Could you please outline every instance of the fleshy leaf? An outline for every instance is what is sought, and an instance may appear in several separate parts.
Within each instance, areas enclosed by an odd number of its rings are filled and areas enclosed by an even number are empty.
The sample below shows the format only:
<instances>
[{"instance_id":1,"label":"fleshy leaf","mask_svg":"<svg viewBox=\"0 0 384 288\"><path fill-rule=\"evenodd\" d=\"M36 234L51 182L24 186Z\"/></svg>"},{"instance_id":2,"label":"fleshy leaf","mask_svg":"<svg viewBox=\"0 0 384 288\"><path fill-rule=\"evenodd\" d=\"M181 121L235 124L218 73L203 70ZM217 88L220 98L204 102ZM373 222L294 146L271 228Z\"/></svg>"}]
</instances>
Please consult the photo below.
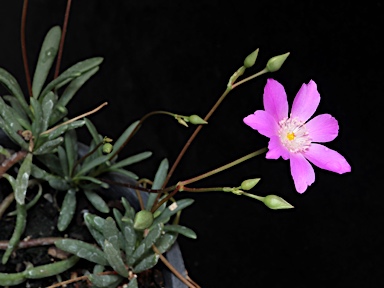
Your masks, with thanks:
<instances>
[{"instance_id":1,"label":"fleshy leaf","mask_svg":"<svg viewBox=\"0 0 384 288\"><path fill-rule=\"evenodd\" d=\"M109 241L105 240L103 249L106 256L106 258L110 266L118 273L122 276L124 277L128 277L128 272L122 259L119 251L113 247L113 246Z\"/></svg>"},{"instance_id":2,"label":"fleshy leaf","mask_svg":"<svg viewBox=\"0 0 384 288\"><path fill-rule=\"evenodd\" d=\"M100 57L96 57L94 58L87 59L85 60L77 63L66 70L55 79L48 84L41 93L40 96L43 96L50 91L51 91L56 87L69 79L75 78L80 76L90 70L99 65L103 60L104 59Z\"/></svg>"},{"instance_id":3,"label":"fleshy leaf","mask_svg":"<svg viewBox=\"0 0 384 288\"><path fill-rule=\"evenodd\" d=\"M60 249L69 253L71 253L79 257L100 265L108 265L104 252L95 246L91 244L79 240L71 239L62 239L55 241L55 245Z\"/></svg>"},{"instance_id":4,"label":"fleshy leaf","mask_svg":"<svg viewBox=\"0 0 384 288\"><path fill-rule=\"evenodd\" d=\"M61 36L61 28L58 26L53 26L48 32L43 42L40 52L35 72L33 77L32 88L32 92L33 96L37 99L45 82L49 72L51 68L57 53Z\"/></svg>"},{"instance_id":5,"label":"fleshy leaf","mask_svg":"<svg viewBox=\"0 0 384 288\"><path fill-rule=\"evenodd\" d=\"M165 181L169 166L169 163L167 158L166 158L161 161L161 162L157 171L153 182L152 189L160 189ZM157 197L157 193L150 193L149 197L147 202L146 209L150 211Z\"/></svg>"},{"instance_id":6,"label":"fleshy leaf","mask_svg":"<svg viewBox=\"0 0 384 288\"><path fill-rule=\"evenodd\" d=\"M25 202L26 190L27 192L29 177L30 177L32 161L32 154L28 153L20 167L15 183L15 198L17 202L18 203L23 205Z\"/></svg>"},{"instance_id":7,"label":"fleshy leaf","mask_svg":"<svg viewBox=\"0 0 384 288\"><path fill-rule=\"evenodd\" d=\"M157 264L159 257L159 255L153 253L146 257L142 260L136 265L132 269L134 273L139 273L149 269L153 267Z\"/></svg>"},{"instance_id":8,"label":"fleshy leaf","mask_svg":"<svg viewBox=\"0 0 384 288\"><path fill-rule=\"evenodd\" d=\"M114 288L118 286L123 279L124 278L119 275L100 275L90 274L88 277L88 278L92 283L94 285L98 288Z\"/></svg>"},{"instance_id":9,"label":"fleshy leaf","mask_svg":"<svg viewBox=\"0 0 384 288\"><path fill-rule=\"evenodd\" d=\"M196 233L192 230L191 229L184 226L178 225L165 225L164 227L164 231L166 231L175 232L185 236L186 237L193 239L196 239L197 237Z\"/></svg>"},{"instance_id":10,"label":"fleshy leaf","mask_svg":"<svg viewBox=\"0 0 384 288\"><path fill-rule=\"evenodd\" d=\"M0 67L0 82L4 84L5 86L11 93L13 95L17 98L21 106L24 110L29 116L30 117L32 116L31 109L30 111L29 106L26 101L22 91L16 79L8 72L4 69Z\"/></svg>"},{"instance_id":11,"label":"fleshy leaf","mask_svg":"<svg viewBox=\"0 0 384 288\"><path fill-rule=\"evenodd\" d=\"M60 212L57 225L59 231L64 231L68 226L72 220L75 212L76 206L76 191L73 189L69 189L64 198Z\"/></svg>"},{"instance_id":12,"label":"fleshy leaf","mask_svg":"<svg viewBox=\"0 0 384 288\"><path fill-rule=\"evenodd\" d=\"M103 213L107 213L109 212L109 208L107 204L103 199L103 198L99 196L96 192L88 190L84 190L84 192L87 198L95 208L99 211Z\"/></svg>"},{"instance_id":13,"label":"fleshy leaf","mask_svg":"<svg viewBox=\"0 0 384 288\"><path fill-rule=\"evenodd\" d=\"M178 201L173 203L166 208L154 221L154 224L161 223L166 223L172 215L185 208L192 204L195 201L192 199L182 199Z\"/></svg>"}]
</instances>

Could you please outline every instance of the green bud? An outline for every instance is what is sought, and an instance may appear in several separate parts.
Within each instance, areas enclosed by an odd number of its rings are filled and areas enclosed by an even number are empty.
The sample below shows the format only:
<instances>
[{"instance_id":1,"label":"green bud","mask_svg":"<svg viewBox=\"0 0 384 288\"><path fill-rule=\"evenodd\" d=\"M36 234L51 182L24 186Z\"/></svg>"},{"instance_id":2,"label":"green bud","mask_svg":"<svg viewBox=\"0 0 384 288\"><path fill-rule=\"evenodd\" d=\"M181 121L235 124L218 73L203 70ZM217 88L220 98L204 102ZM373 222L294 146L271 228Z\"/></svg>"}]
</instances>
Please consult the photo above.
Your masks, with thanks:
<instances>
[{"instance_id":1,"label":"green bud","mask_svg":"<svg viewBox=\"0 0 384 288\"><path fill-rule=\"evenodd\" d=\"M232 191L231 192L236 195L242 195L244 192L242 190L238 189L232 189Z\"/></svg>"},{"instance_id":2,"label":"green bud","mask_svg":"<svg viewBox=\"0 0 384 288\"><path fill-rule=\"evenodd\" d=\"M149 211L145 210L141 210L135 215L134 222L134 229L139 230L144 230L148 228L152 225L154 217L153 218L153 214Z\"/></svg>"},{"instance_id":3,"label":"green bud","mask_svg":"<svg viewBox=\"0 0 384 288\"><path fill-rule=\"evenodd\" d=\"M113 145L110 143L105 143L104 145L103 143L102 151L104 154L108 154L112 152L113 148Z\"/></svg>"},{"instance_id":4,"label":"green bud","mask_svg":"<svg viewBox=\"0 0 384 288\"><path fill-rule=\"evenodd\" d=\"M269 195L265 197L264 197L262 201L267 207L274 210L281 209L287 209L294 208L294 207L282 198L278 196L274 195Z\"/></svg>"},{"instance_id":5,"label":"green bud","mask_svg":"<svg viewBox=\"0 0 384 288\"><path fill-rule=\"evenodd\" d=\"M195 125L206 124L208 123L199 116L194 114L195 115L191 115L189 118L189 121L190 123Z\"/></svg>"},{"instance_id":6,"label":"green bud","mask_svg":"<svg viewBox=\"0 0 384 288\"><path fill-rule=\"evenodd\" d=\"M259 49L259 48L257 49L245 58L244 63L244 65L242 65L246 68L249 68L253 66L255 63L258 55Z\"/></svg>"},{"instance_id":7,"label":"green bud","mask_svg":"<svg viewBox=\"0 0 384 288\"><path fill-rule=\"evenodd\" d=\"M260 178L253 178L255 179L250 179L244 180L241 184L241 189L245 190L247 191L251 189L255 186L257 185L260 180Z\"/></svg>"},{"instance_id":8,"label":"green bud","mask_svg":"<svg viewBox=\"0 0 384 288\"><path fill-rule=\"evenodd\" d=\"M185 121L185 120L179 117L176 117L177 120L179 124L184 125L182 126L188 127L188 125Z\"/></svg>"},{"instance_id":9,"label":"green bud","mask_svg":"<svg viewBox=\"0 0 384 288\"><path fill-rule=\"evenodd\" d=\"M114 142L112 141L114 140L106 136L103 138L103 142L106 143Z\"/></svg>"},{"instance_id":10,"label":"green bud","mask_svg":"<svg viewBox=\"0 0 384 288\"><path fill-rule=\"evenodd\" d=\"M289 55L290 54L289 52L287 53L273 57L267 62L266 68L267 68L269 72L274 72L279 70Z\"/></svg>"}]
</instances>

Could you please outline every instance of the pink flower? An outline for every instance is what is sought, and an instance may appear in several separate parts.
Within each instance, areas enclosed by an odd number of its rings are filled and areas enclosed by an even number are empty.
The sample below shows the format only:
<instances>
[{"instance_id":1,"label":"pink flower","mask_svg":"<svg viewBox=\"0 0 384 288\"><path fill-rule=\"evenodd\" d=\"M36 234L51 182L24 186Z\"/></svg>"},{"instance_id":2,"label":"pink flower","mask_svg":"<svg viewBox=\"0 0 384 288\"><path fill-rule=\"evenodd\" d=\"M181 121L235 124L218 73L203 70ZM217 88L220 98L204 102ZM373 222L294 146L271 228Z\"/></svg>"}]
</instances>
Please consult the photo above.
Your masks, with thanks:
<instances>
[{"instance_id":1,"label":"pink flower","mask_svg":"<svg viewBox=\"0 0 384 288\"><path fill-rule=\"evenodd\" d=\"M294 100L289 118L288 117L288 106L287 97L283 86L277 81L272 79L268 79L264 90L263 101L265 110L257 110L255 113L244 118L244 123L270 139L268 146L269 150L266 155L266 159L277 159L281 156L285 160L290 159L291 174L293 178L296 189L299 193L305 192L308 186L314 182L315 178L314 170L310 162L320 168L341 174L351 171L351 167L343 156L337 152L322 145L313 142L327 142L331 141L337 137L339 128L337 120L329 114L321 114L308 121L318 107L320 100L320 96L315 82L311 80L308 84L303 84L296 96Z\"/></svg>"}]
</instances>

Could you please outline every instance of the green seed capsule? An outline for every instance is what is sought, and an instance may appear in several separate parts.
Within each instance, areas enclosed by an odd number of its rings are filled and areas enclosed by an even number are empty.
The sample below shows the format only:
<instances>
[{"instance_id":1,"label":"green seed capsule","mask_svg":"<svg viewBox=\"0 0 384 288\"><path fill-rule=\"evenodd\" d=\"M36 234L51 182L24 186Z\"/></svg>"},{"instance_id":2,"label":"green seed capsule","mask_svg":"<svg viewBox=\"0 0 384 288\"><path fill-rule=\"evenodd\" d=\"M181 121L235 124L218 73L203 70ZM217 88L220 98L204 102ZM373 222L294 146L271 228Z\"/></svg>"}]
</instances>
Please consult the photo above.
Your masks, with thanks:
<instances>
[{"instance_id":1,"label":"green seed capsule","mask_svg":"<svg viewBox=\"0 0 384 288\"><path fill-rule=\"evenodd\" d=\"M152 225L153 221L153 214L149 211L145 210L141 210L143 211L139 211L135 216L134 223L134 229L139 230L143 230L150 227Z\"/></svg>"},{"instance_id":2,"label":"green seed capsule","mask_svg":"<svg viewBox=\"0 0 384 288\"><path fill-rule=\"evenodd\" d=\"M105 143L102 148L102 152L105 154L107 154L111 153L113 149L113 145L109 143Z\"/></svg>"}]
</instances>

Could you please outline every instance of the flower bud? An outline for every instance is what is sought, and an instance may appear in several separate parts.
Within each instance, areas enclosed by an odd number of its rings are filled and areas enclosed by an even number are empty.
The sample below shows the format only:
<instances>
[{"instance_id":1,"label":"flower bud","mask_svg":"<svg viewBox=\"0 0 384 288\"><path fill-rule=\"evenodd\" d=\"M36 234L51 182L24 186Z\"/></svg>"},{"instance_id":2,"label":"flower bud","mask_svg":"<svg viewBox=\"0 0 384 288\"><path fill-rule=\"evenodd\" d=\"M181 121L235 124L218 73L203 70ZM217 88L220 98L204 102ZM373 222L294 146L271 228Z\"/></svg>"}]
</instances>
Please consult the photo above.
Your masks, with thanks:
<instances>
[{"instance_id":1,"label":"flower bud","mask_svg":"<svg viewBox=\"0 0 384 288\"><path fill-rule=\"evenodd\" d=\"M114 140L106 136L103 138L103 142L106 143L114 142L112 141Z\"/></svg>"},{"instance_id":2,"label":"flower bud","mask_svg":"<svg viewBox=\"0 0 384 288\"><path fill-rule=\"evenodd\" d=\"M104 145L103 143L102 151L104 154L108 154L112 152L113 148L113 145L110 143L105 143Z\"/></svg>"},{"instance_id":3,"label":"flower bud","mask_svg":"<svg viewBox=\"0 0 384 288\"><path fill-rule=\"evenodd\" d=\"M133 224L134 229L139 230L144 230L148 228L152 225L153 221L153 214L149 211L145 210L141 210L135 215L134 222L134 226Z\"/></svg>"},{"instance_id":4,"label":"flower bud","mask_svg":"<svg viewBox=\"0 0 384 288\"><path fill-rule=\"evenodd\" d=\"M267 207L274 210L281 209L287 209L294 208L294 207L282 198L278 196L274 195L269 195L265 197L264 197L262 201Z\"/></svg>"},{"instance_id":5,"label":"flower bud","mask_svg":"<svg viewBox=\"0 0 384 288\"><path fill-rule=\"evenodd\" d=\"M179 117L176 117L177 120L179 124L184 125L182 126L188 127L188 125L185 121L185 120Z\"/></svg>"},{"instance_id":6,"label":"flower bud","mask_svg":"<svg viewBox=\"0 0 384 288\"><path fill-rule=\"evenodd\" d=\"M289 52L287 53L273 57L267 62L266 68L267 68L269 72L274 72L279 70L289 55L290 54Z\"/></svg>"},{"instance_id":7,"label":"flower bud","mask_svg":"<svg viewBox=\"0 0 384 288\"><path fill-rule=\"evenodd\" d=\"M194 114L194 115L189 116L189 122L192 124L198 125L201 124L205 124L209 123L204 120L199 116Z\"/></svg>"},{"instance_id":8,"label":"flower bud","mask_svg":"<svg viewBox=\"0 0 384 288\"><path fill-rule=\"evenodd\" d=\"M257 49L245 58L243 66L246 68L248 68L252 67L255 63L258 55L259 49Z\"/></svg>"},{"instance_id":9,"label":"flower bud","mask_svg":"<svg viewBox=\"0 0 384 288\"><path fill-rule=\"evenodd\" d=\"M260 178L253 178L255 179L250 179L244 180L241 184L241 189L245 190L247 191L251 189L255 186L257 185L260 180Z\"/></svg>"}]
</instances>

